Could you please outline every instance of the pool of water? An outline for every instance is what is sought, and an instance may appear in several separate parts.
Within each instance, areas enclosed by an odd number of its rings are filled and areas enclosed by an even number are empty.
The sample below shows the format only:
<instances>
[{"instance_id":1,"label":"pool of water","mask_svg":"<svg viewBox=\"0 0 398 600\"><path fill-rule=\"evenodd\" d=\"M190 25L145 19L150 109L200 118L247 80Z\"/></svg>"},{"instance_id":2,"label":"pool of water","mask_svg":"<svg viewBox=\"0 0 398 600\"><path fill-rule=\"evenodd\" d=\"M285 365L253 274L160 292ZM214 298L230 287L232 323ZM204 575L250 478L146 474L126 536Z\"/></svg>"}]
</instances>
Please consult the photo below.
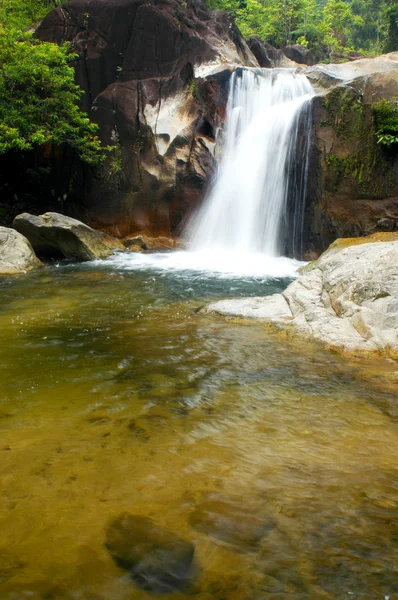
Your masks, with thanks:
<instances>
[{"instance_id":1,"label":"pool of water","mask_svg":"<svg viewBox=\"0 0 398 600\"><path fill-rule=\"evenodd\" d=\"M196 309L214 298L274 293L286 287L288 279L268 279L260 275L218 276L200 270L168 269L137 259L134 266L117 257L101 263L57 263L38 273L0 280L0 370L0 599L5 600L146 600L157 596L139 585L114 563L104 543L109 523L124 512L145 517L195 546L195 573L189 588L161 595L164 599L193 598L199 600L328 599L393 600L398 590L398 413L395 379L386 384L381 374L392 375L398 366L392 362L344 358L304 341L296 342L258 322L246 323L203 314Z\"/></svg>"}]
</instances>

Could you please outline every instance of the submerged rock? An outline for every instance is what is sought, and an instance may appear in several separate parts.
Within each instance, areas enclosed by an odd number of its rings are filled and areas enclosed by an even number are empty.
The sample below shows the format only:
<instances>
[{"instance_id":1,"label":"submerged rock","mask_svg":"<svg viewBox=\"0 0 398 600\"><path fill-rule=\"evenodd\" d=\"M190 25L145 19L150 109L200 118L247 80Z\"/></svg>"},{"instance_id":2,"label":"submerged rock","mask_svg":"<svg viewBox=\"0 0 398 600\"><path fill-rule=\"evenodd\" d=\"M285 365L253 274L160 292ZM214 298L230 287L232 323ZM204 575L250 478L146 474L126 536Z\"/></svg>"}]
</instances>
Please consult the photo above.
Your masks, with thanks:
<instances>
[{"instance_id":1,"label":"submerged rock","mask_svg":"<svg viewBox=\"0 0 398 600\"><path fill-rule=\"evenodd\" d=\"M38 254L51 257L62 257L84 261L105 258L111 255L114 249L124 249L123 244L117 239L98 231L92 229L78 220L53 212L49 212L39 216L35 216L25 212L14 219L13 224L16 230L26 236Z\"/></svg>"},{"instance_id":2,"label":"submerged rock","mask_svg":"<svg viewBox=\"0 0 398 600\"><path fill-rule=\"evenodd\" d=\"M300 333L321 341L331 347L344 352L374 352L398 358L398 233L378 233L366 238L344 239L338 240L316 261L301 269L299 277L283 293L262 298L222 301L209 305L208 310L222 314L249 317L259 317L282 326L290 327Z\"/></svg>"},{"instance_id":3,"label":"submerged rock","mask_svg":"<svg viewBox=\"0 0 398 600\"><path fill-rule=\"evenodd\" d=\"M180 538L171 532L156 525L150 518L124 513L109 524L106 535L106 546L116 564L130 572L134 581L142 588L152 592L164 593L186 588L194 575L194 544Z\"/></svg>"},{"instance_id":4,"label":"submerged rock","mask_svg":"<svg viewBox=\"0 0 398 600\"><path fill-rule=\"evenodd\" d=\"M28 240L22 235L13 229L4 227L0 227L0 275L11 275L33 270L43 266L41 262L36 256L32 247Z\"/></svg>"},{"instance_id":5,"label":"submerged rock","mask_svg":"<svg viewBox=\"0 0 398 600\"><path fill-rule=\"evenodd\" d=\"M254 514L245 506L239 502L235 502L229 499L225 499L215 496L209 498L198 506L194 512L190 515L190 523L195 529L232 546L242 551L250 551L256 548L265 534L276 527L276 520L271 517Z\"/></svg>"}]
</instances>

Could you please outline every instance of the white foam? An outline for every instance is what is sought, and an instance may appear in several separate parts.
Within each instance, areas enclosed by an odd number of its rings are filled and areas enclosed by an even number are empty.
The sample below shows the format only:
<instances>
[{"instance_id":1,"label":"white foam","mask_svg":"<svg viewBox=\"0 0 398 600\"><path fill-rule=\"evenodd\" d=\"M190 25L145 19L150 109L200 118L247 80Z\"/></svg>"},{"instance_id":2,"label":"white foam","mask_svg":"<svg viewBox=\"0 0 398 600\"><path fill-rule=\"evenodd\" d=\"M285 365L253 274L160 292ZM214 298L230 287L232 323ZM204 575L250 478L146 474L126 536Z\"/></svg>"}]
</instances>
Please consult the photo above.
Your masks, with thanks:
<instances>
[{"instance_id":1,"label":"white foam","mask_svg":"<svg viewBox=\"0 0 398 600\"><path fill-rule=\"evenodd\" d=\"M224 252L188 251L175 251L146 254L129 252L117 253L104 262L118 269L130 271L138 270L152 270L160 272L173 272L178 274L200 273L204 275L222 278L293 278L297 276L297 268L306 263L284 257L272 257L259 253Z\"/></svg>"}]
</instances>

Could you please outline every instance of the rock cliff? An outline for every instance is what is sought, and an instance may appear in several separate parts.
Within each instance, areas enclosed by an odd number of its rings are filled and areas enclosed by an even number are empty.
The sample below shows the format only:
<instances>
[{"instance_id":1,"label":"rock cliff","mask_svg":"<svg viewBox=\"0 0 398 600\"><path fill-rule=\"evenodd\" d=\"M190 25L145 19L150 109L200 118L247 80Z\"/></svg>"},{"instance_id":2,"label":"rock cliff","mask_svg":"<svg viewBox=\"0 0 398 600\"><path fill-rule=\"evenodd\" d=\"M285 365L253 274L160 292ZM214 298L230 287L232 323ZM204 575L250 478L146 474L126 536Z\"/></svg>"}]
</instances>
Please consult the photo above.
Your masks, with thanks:
<instances>
[{"instance_id":1,"label":"rock cliff","mask_svg":"<svg viewBox=\"0 0 398 600\"><path fill-rule=\"evenodd\" d=\"M84 169L74 170L71 191L57 194L65 205L76 196L84 197L85 220L91 224L122 236L136 232L158 235L177 234L186 213L202 198L205 186L214 170L214 152L216 131L223 119L231 64L259 66L231 18L220 11L207 12L199 0L83 0L74 0L66 5L53 11L40 26L36 34L43 40L60 43L70 41L79 56L76 66L77 81L85 92L83 106L100 126L100 134L105 144L116 146L105 166L95 171Z\"/></svg>"},{"instance_id":2,"label":"rock cliff","mask_svg":"<svg viewBox=\"0 0 398 600\"><path fill-rule=\"evenodd\" d=\"M376 231L392 231L398 228L398 153L396 145L389 148L377 143L377 127L374 109L376 103L382 99L396 101L398 97L398 52L372 59L365 59L340 65L317 66L304 71L312 82L322 93L313 100L313 121L314 131L310 163L306 227L307 248L322 251L337 238L368 235Z\"/></svg>"}]
</instances>

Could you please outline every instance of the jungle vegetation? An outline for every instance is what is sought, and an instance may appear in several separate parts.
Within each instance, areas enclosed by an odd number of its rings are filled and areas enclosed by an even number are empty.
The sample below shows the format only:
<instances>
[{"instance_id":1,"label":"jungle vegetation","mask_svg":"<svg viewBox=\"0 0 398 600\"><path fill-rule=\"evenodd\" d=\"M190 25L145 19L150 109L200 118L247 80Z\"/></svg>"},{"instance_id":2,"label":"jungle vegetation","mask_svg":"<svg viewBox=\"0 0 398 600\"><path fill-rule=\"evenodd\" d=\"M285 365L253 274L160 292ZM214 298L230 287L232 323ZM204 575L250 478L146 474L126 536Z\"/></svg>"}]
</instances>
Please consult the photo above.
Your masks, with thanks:
<instances>
[{"instance_id":1,"label":"jungle vegetation","mask_svg":"<svg viewBox=\"0 0 398 600\"><path fill-rule=\"evenodd\" d=\"M0 4L0 155L15 150L25 151L48 144L58 145L67 144L75 149L83 160L91 164L96 164L104 157L105 152L97 135L97 127L84 112L79 109L78 104L82 91L75 83L74 76L73 61L76 57L71 51L68 44L60 45L36 40L33 34L36 25L49 11L60 3L55 0L2 0Z\"/></svg>"},{"instance_id":2,"label":"jungle vegetation","mask_svg":"<svg viewBox=\"0 0 398 600\"><path fill-rule=\"evenodd\" d=\"M224 10L232 14L235 18L240 29L245 37L256 36L276 47L280 47L292 44L300 44L313 50L319 59L327 61L336 57L343 60L348 53L354 51L372 55L398 50L398 2L394 0L206 0L207 6Z\"/></svg>"}]
</instances>

